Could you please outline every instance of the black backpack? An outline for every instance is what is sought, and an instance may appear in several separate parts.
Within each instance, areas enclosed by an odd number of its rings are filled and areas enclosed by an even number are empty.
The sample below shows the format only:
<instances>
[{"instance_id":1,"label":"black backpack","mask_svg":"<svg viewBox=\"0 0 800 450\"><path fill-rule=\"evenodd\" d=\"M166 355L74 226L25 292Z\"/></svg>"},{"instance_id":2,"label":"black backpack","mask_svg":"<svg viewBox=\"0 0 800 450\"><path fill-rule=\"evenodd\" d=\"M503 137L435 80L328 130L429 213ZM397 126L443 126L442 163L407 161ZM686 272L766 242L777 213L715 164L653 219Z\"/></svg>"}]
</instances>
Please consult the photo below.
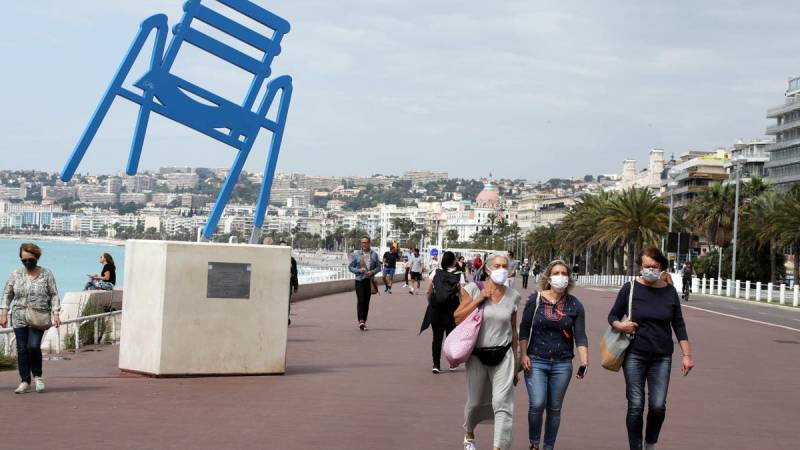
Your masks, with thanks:
<instances>
[{"instance_id":1,"label":"black backpack","mask_svg":"<svg viewBox=\"0 0 800 450\"><path fill-rule=\"evenodd\" d=\"M432 282L433 286L433 293L431 301L431 305L438 308L445 307L449 305L458 304L459 302L458 298L460 289L461 272L450 272L439 269L435 274Z\"/></svg>"}]
</instances>

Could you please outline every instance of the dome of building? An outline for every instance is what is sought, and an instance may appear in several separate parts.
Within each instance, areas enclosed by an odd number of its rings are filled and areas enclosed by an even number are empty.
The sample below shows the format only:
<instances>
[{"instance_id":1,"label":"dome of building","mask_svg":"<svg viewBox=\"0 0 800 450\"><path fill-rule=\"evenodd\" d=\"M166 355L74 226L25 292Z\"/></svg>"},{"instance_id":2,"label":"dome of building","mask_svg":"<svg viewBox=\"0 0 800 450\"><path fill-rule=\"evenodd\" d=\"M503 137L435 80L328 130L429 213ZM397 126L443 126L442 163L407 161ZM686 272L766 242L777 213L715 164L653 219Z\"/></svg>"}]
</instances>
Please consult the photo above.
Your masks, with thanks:
<instances>
[{"instance_id":1,"label":"dome of building","mask_svg":"<svg viewBox=\"0 0 800 450\"><path fill-rule=\"evenodd\" d=\"M476 206L479 208L498 208L500 203L500 197L495 187L490 182L485 185L483 190L479 193L476 199Z\"/></svg>"}]
</instances>

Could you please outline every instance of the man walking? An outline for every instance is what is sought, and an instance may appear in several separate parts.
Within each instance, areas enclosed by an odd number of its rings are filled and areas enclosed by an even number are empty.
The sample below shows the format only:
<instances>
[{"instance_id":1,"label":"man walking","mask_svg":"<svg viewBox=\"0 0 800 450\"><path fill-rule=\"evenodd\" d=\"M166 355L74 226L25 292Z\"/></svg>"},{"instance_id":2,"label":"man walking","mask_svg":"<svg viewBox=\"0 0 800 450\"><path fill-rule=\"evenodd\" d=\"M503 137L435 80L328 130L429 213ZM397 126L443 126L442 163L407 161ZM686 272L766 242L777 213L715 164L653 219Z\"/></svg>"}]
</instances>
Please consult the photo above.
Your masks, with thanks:
<instances>
[{"instance_id":1,"label":"man walking","mask_svg":"<svg viewBox=\"0 0 800 450\"><path fill-rule=\"evenodd\" d=\"M418 291L421 285L423 266L423 260L419 253L419 248L414 248L413 252L409 257L408 264L410 267L410 272L411 278L409 281L409 293L414 295L415 291L415 284Z\"/></svg>"},{"instance_id":2,"label":"man walking","mask_svg":"<svg viewBox=\"0 0 800 450\"><path fill-rule=\"evenodd\" d=\"M383 258L383 280L385 287L384 292L391 294L392 290L393 278L395 274L398 257L397 248L392 244L387 252L384 253Z\"/></svg>"},{"instance_id":3,"label":"man walking","mask_svg":"<svg viewBox=\"0 0 800 450\"><path fill-rule=\"evenodd\" d=\"M293 293L297 292L299 287L298 278L297 264L295 258L290 255L290 279L289 302L289 316L291 313L291 302ZM286 240L281 240L279 245L284 246L289 246ZM289 317L288 321L288 325L291 326L291 318Z\"/></svg>"},{"instance_id":4,"label":"man walking","mask_svg":"<svg viewBox=\"0 0 800 450\"><path fill-rule=\"evenodd\" d=\"M511 249L508 252L508 258L509 262L508 267L508 278L506 284L506 286L513 288L514 284L517 274L520 262L514 258L514 253Z\"/></svg>"},{"instance_id":5,"label":"man walking","mask_svg":"<svg viewBox=\"0 0 800 450\"><path fill-rule=\"evenodd\" d=\"M373 280L374 275L380 270L380 262L377 253L371 249L371 241L368 235L363 235L360 240L360 245L361 249L354 252L348 268L351 273L355 274L355 288L357 299L357 314L358 326L361 331L367 331L367 325L366 325L369 309L369 304L372 292Z\"/></svg>"}]
</instances>

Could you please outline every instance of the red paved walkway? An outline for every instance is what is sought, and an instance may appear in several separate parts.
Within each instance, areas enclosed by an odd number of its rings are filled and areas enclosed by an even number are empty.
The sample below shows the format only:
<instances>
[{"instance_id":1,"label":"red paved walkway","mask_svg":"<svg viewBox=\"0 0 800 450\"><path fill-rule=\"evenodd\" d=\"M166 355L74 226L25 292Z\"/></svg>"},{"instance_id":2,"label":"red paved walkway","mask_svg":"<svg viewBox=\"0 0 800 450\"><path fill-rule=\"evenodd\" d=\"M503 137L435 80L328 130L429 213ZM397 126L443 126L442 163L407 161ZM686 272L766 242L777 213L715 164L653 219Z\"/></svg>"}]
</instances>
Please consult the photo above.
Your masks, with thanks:
<instances>
[{"instance_id":1,"label":"red paved walkway","mask_svg":"<svg viewBox=\"0 0 800 450\"><path fill-rule=\"evenodd\" d=\"M465 384L463 371L434 375L430 373L430 334L416 335L423 308L423 297L397 293L374 298L370 319L371 331L365 334L355 330L355 301L352 295L343 294L298 303L293 308L295 326L290 329L288 372L285 376L224 378L154 379L121 373L116 369L117 347L106 346L100 351L70 355L71 360L44 363L49 393L16 396L11 392L17 382L16 372L0 372L0 423L4 424L0 440L1 449L101 448L106 449L225 449L229 448L306 449L460 449ZM674 369L666 421L660 449L797 449L795 424L800 417L799 333L685 309L697 367L690 377L682 379ZM576 292L587 306L592 365L587 380L571 384L564 407L558 449L625 449L625 405L623 376L602 370L597 363L596 342L605 327L604 320L613 293L582 289ZM527 448L527 399L524 385L518 385L514 431L514 448ZM480 450L491 448L491 428L483 424L477 431Z\"/></svg>"}]
</instances>

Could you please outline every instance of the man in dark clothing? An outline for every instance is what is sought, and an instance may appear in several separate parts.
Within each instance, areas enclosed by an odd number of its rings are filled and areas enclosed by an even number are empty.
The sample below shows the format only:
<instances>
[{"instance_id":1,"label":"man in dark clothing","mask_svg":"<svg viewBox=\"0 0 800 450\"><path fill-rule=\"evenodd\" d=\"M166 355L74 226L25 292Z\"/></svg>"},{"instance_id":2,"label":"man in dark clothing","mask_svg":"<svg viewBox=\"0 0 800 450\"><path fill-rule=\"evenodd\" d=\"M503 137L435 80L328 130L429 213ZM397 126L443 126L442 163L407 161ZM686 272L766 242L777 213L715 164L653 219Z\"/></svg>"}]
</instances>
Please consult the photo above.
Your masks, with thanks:
<instances>
[{"instance_id":1,"label":"man in dark clothing","mask_svg":"<svg viewBox=\"0 0 800 450\"><path fill-rule=\"evenodd\" d=\"M297 264L295 258L292 256L290 256L290 279L289 302L289 314L291 314L291 302L292 294L297 292L299 287L298 278ZM281 240L280 245L284 246L288 246L288 242ZM288 325L291 325L291 317L288 320Z\"/></svg>"},{"instance_id":2,"label":"man in dark clothing","mask_svg":"<svg viewBox=\"0 0 800 450\"><path fill-rule=\"evenodd\" d=\"M383 254L383 280L385 287L385 292L392 294L392 288L393 278L395 274L396 264L399 258L397 250L395 246L391 245L388 251Z\"/></svg>"}]
</instances>

